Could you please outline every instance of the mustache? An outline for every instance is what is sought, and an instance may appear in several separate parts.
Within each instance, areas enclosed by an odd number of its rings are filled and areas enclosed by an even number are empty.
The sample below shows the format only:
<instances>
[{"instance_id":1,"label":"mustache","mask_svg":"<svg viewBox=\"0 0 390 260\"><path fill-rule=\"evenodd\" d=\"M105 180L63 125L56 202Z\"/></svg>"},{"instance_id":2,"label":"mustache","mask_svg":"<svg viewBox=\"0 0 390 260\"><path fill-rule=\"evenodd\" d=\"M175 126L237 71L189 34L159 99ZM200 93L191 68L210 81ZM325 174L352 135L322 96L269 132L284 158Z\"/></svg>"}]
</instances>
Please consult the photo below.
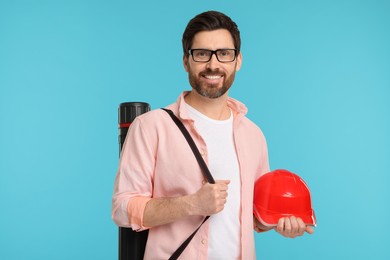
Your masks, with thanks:
<instances>
[{"instance_id":1,"label":"mustache","mask_svg":"<svg viewBox=\"0 0 390 260\"><path fill-rule=\"evenodd\" d=\"M214 70L210 69L207 69L202 71L198 74L203 75L221 75L225 76L225 73L223 72L218 69Z\"/></svg>"}]
</instances>

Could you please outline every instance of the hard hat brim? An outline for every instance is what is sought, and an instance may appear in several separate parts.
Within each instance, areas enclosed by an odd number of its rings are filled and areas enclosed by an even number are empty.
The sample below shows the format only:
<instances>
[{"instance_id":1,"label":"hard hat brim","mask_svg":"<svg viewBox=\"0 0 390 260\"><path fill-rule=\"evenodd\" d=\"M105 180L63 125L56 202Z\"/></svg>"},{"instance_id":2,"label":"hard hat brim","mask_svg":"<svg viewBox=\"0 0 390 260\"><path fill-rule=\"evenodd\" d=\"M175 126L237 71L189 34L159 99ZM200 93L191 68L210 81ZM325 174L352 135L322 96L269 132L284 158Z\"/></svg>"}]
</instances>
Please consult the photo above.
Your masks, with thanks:
<instances>
[{"instance_id":1,"label":"hard hat brim","mask_svg":"<svg viewBox=\"0 0 390 260\"><path fill-rule=\"evenodd\" d=\"M309 211L304 214L282 214L278 213L276 214L272 214L270 213L266 214L260 211L256 210L255 206L253 211L254 215L257 219L259 221L264 225L270 227L278 226L277 225L278 223L280 218L294 216L298 218L301 218L306 225L315 226L316 226L316 219L314 211L312 210Z\"/></svg>"}]
</instances>

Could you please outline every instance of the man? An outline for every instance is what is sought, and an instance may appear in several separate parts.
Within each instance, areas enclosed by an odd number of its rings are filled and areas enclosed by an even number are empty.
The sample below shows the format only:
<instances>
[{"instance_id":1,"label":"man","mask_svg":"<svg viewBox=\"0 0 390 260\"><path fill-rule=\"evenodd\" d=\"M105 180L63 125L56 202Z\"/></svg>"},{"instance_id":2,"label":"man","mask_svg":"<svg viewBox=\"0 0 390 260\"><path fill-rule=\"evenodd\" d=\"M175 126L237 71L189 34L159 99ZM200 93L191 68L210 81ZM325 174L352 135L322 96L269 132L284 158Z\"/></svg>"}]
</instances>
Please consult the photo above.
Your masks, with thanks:
<instances>
[{"instance_id":1,"label":"man","mask_svg":"<svg viewBox=\"0 0 390 260\"><path fill-rule=\"evenodd\" d=\"M253 228L258 232L272 229L263 225L253 218L253 190L255 181L263 174L270 171L266 141L260 129L245 116L247 109L243 104L229 97L228 92L233 83L236 71L240 69L242 62L239 31L235 23L227 16L218 12L210 11L198 15L190 21L183 35L183 63L193 90L181 94L176 103L168 106L183 123L190 133L217 183L213 184L207 183L193 154L182 134L166 112L158 109L136 117L129 130L122 153L113 196L113 219L120 226L130 227L138 231L150 229L144 259L168 259L181 244L200 224L205 216L212 216L202 226L181 256L182 259L255 259ZM275 231L286 237L294 237L302 235L305 231L312 233L311 227L307 227L300 218L281 218Z\"/></svg>"}]
</instances>

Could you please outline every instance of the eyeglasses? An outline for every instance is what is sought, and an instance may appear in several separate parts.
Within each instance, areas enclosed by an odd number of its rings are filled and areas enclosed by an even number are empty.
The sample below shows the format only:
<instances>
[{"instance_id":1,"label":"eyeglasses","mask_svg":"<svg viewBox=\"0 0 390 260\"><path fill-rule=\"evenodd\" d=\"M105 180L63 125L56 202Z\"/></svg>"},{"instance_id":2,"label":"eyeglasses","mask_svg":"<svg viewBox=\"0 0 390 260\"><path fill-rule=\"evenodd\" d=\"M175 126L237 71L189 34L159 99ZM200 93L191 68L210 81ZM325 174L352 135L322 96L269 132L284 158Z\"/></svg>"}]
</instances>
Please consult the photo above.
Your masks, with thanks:
<instances>
[{"instance_id":1,"label":"eyeglasses","mask_svg":"<svg viewBox=\"0 0 390 260\"><path fill-rule=\"evenodd\" d=\"M192 57L194 62L208 62L210 61L213 54L215 54L218 61L221 62L232 62L236 59L237 51L236 49L219 49L212 51L214 50L200 49L191 49L190 48L189 53Z\"/></svg>"}]
</instances>

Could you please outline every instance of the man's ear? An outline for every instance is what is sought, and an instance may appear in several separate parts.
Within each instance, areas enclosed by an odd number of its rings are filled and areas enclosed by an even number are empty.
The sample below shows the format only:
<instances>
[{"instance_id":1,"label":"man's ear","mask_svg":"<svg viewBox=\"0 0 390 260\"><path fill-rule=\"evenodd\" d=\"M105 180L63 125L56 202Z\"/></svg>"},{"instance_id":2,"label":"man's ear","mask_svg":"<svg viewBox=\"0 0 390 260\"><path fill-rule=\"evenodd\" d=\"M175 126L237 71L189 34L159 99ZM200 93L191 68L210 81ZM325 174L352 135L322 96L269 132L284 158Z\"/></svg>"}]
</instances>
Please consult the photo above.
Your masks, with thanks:
<instances>
[{"instance_id":1,"label":"man's ear","mask_svg":"<svg viewBox=\"0 0 390 260\"><path fill-rule=\"evenodd\" d=\"M186 55L183 55L183 64L186 71L187 73L189 71L188 64L188 57L190 56Z\"/></svg>"},{"instance_id":2,"label":"man's ear","mask_svg":"<svg viewBox=\"0 0 390 260\"><path fill-rule=\"evenodd\" d=\"M239 71L242 65L242 53L240 52L237 56L236 71Z\"/></svg>"}]
</instances>

